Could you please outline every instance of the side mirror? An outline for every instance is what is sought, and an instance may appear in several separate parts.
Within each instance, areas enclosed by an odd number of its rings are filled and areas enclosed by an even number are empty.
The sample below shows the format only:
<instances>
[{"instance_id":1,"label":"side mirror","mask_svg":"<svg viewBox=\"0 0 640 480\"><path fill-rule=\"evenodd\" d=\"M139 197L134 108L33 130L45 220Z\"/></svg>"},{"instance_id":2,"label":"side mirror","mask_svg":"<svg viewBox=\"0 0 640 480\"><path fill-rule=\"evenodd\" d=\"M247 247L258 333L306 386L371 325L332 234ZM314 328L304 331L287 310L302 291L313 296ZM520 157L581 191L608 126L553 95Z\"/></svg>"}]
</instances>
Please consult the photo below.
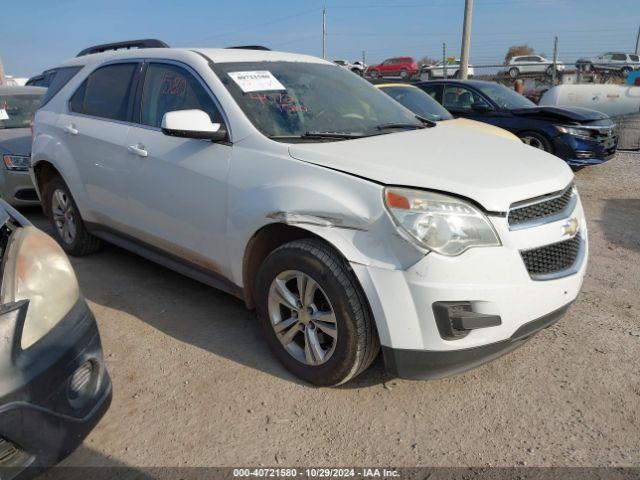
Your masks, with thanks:
<instances>
[{"instance_id":1,"label":"side mirror","mask_svg":"<svg viewBox=\"0 0 640 480\"><path fill-rule=\"evenodd\" d=\"M201 110L193 109L191 110L182 110L167 112L163 117L161 126L162 132L166 135L186 138L207 139L214 142L218 142L226 140L228 136L227 130L223 124L217 123L212 123L208 114Z\"/></svg>"},{"instance_id":2,"label":"side mirror","mask_svg":"<svg viewBox=\"0 0 640 480\"><path fill-rule=\"evenodd\" d=\"M483 113L485 113L493 110L493 108L489 105L483 102L476 102L471 105L471 109L476 112Z\"/></svg>"}]
</instances>

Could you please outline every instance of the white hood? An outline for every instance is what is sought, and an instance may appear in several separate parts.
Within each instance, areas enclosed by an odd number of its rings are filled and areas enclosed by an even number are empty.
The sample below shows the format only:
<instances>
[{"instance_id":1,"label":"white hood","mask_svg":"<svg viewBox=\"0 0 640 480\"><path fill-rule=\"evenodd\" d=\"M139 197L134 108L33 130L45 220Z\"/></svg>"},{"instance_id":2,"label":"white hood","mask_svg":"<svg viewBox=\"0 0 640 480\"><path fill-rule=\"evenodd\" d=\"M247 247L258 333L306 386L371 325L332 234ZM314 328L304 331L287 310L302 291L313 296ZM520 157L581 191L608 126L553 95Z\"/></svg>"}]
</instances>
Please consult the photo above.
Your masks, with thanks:
<instances>
[{"instance_id":1,"label":"white hood","mask_svg":"<svg viewBox=\"0 0 640 480\"><path fill-rule=\"evenodd\" d=\"M388 185L415 187L452 193L475 200L487 210L504 212L514 202L561 190L573 180L573 173L563 160L526 145L445 122L441 122L436 127L351 140L333 142L293 144L289 147L289 154L296 159L364 177Z\"/></svg>"}]
</instances>

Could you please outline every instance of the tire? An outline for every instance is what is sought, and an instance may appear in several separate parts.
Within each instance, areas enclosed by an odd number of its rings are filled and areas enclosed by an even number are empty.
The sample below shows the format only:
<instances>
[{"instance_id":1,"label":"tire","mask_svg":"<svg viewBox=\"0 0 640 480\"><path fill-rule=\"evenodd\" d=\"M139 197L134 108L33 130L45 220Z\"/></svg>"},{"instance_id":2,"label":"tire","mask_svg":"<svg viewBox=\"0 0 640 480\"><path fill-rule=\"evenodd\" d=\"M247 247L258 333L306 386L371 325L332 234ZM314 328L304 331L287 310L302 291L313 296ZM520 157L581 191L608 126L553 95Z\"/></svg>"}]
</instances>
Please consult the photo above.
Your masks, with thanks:
<instances>
[{"instance_id":1,"label":"tire","mask_svg":"<svg viewBox=\"0 0 640 480\"><path fill-rule=\"evenodd\" d=\"M553 148L550 141L542 134L536 132L530 131L526 131L518 134L518 136L524 143L549 153L553 153Z\"/></svg>"},{"instance_id":2,"label":"tire","mask_svg":"<svg viewBox=\"0 0 640 480\"><path fill-rule=\"evenodd\" d=\"M545 72L548 77L552 77L553 75L553 66L548 66Z\"/></svg>"},{"instance_id":3,"label":"tire","mask_svg":"<svg viewBox=\"0 0 640 480\"><path fill-rule=\"evenodd\" d=\"M359 76L362 76L362 74L361 70L357 69L358 68L354 68L350 70L354 73Z\"/></svg>"},{"instance_id":4,"label":"tire","mask_svg":"<svg viewBox=\"0 0 640 480\"><path fill-rule=\"evenodd\" d=\"M77 206L67 186L60 176L56 176L49 181L45 186L45 209L51 223L54 237L62 247L67 254L74 256L83 256L96 252L101 246L101 241L87 231ZM67 224L67 232L71 233L70 225L73 224L73 235L65 235L65 228L60 226L60 217L64 217L64 220ZM66 204L66 209L62 206Z\"/></svg>"},{"instance_id":5,"label":"tire","mask_svg":"<svg viewBox=\"0 0 640 480\"><path fill-rule=\"evenodd\" d=\"M400 78L403 80L407 80L410 78L410 74L409 73L406 69L401 69L400 72Z\"/></svg>"},{"instance_id":6,"label":"tire","mask_svg":"<svg viewBox=\"0 0 640 480\"><path fill-rule=\"evenodd\" d=\"M520 74L519 69L515 67L511 67L508 72L510 77L513 79L517 79Z\"/></svg>"},{"instance_id":7,"label":"tire","mask_svg":"<svg viewBox=\"0 0 640 480\"><path fill-rule=\"evenodd\" d=\"M337 252L323 241L316 239L304 239L288 243L276 249L265 259L258 272L255 294L258 319L262 326L268 343L274 354L286 369L298 377L316 386L335 386L346 382L363 372L377 356L380 346L373 318L364 293L348 264ZM322 339L325 354L324 361L307 356L307 333L315 331L316 340ZM334 322L324 322L324 327L312 326L314 315L308 312L303 316L308 309L313 311L332 312ZM302 290L308 292L310 287L309 278L317 284L309 303L304 298L308 295L299 295L299 277L307 277ZM297 300L298 316L280 300L285 297ZM291 328L281 329L279 338L274 326L297 321ZM335 323L334 336L326 335L323 329ZM284 297L276 293L281 290L277 282L286 289ZM292 340L279 339L288 336ZM295 275L288 281L288 275ZM328 318L324 312L322 318Z\"/></svg>"},{"instance_id":8,"label":"tire","mask_svg":"<svg viewBox=\"0 0 640 480\"><path fill-rule=\"evenodd\" d=\"M633 70L629 67L624 67L621 69L621 73L624 78L626 78L632 71Z\"/></svg>"},{"instance_id":9,"label":"tire","mask_svg":"<svg viewBox=\"0 0 640 480\"><path fill-rule=\"evenodd\" d=\"M371 78L376 79L380 77L379 71L375 70L372 70L370 73Z\"/></svg>"}]
</instances>

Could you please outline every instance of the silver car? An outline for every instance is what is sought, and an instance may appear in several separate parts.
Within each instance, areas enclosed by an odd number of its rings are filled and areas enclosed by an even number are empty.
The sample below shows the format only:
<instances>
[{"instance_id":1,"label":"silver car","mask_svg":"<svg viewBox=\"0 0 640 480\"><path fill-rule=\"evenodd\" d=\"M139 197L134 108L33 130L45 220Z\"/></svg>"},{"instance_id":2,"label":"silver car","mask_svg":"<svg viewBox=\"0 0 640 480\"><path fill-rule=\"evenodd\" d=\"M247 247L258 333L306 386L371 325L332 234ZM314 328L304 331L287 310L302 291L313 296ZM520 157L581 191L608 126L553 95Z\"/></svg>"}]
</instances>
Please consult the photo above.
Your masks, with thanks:
<instances>
[{"instance_id":1,"label":"silver car","mask_svg":"<svg viewBox=\"0 0 640 480\"><path fill-rule=\"evenodd\" d=\"M30 161L32 136L30 126L36 111L46 90L42 87L0 86L0 154L4 163L0 167L0 197L13 206L36 205L40 203L28 171Z\"/></svg>"}]
</instances>

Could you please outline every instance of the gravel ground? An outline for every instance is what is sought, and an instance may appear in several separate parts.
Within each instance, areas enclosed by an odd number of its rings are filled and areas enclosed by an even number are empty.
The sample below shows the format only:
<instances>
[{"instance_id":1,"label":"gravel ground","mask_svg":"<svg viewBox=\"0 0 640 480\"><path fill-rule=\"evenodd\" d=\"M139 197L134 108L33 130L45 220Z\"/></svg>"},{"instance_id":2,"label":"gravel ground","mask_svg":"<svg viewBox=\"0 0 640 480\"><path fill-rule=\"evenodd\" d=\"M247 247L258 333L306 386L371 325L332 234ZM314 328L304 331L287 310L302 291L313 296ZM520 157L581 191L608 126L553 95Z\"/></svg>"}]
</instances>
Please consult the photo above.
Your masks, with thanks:
<instances>
[{"instance_id":1,"label":"gravel ground","mask_svg":"<svg viewBox=\"0 0 640 480\"><path fill-rule=\"evenodd\" d=\"M513 353L461 376L435 381L408 381L386 378L381 360L356 380L341 388L317 389L300 383L278 364L261 339L254 317L239 301L111 245L93 256L73 260L82 290L99 322L107 364L115 387L111 409L79 450L63 463L69 466L91 465L158 466L324 466L369 465L428 466L640 466L640 253L640 154L619 154L617 158L602 166L581 170L576 176L590 226L590 264L581 295L566 317ZM25 214L41 227L47 225L38 210L26 210Z\"/></svg>"}]
</instances>

